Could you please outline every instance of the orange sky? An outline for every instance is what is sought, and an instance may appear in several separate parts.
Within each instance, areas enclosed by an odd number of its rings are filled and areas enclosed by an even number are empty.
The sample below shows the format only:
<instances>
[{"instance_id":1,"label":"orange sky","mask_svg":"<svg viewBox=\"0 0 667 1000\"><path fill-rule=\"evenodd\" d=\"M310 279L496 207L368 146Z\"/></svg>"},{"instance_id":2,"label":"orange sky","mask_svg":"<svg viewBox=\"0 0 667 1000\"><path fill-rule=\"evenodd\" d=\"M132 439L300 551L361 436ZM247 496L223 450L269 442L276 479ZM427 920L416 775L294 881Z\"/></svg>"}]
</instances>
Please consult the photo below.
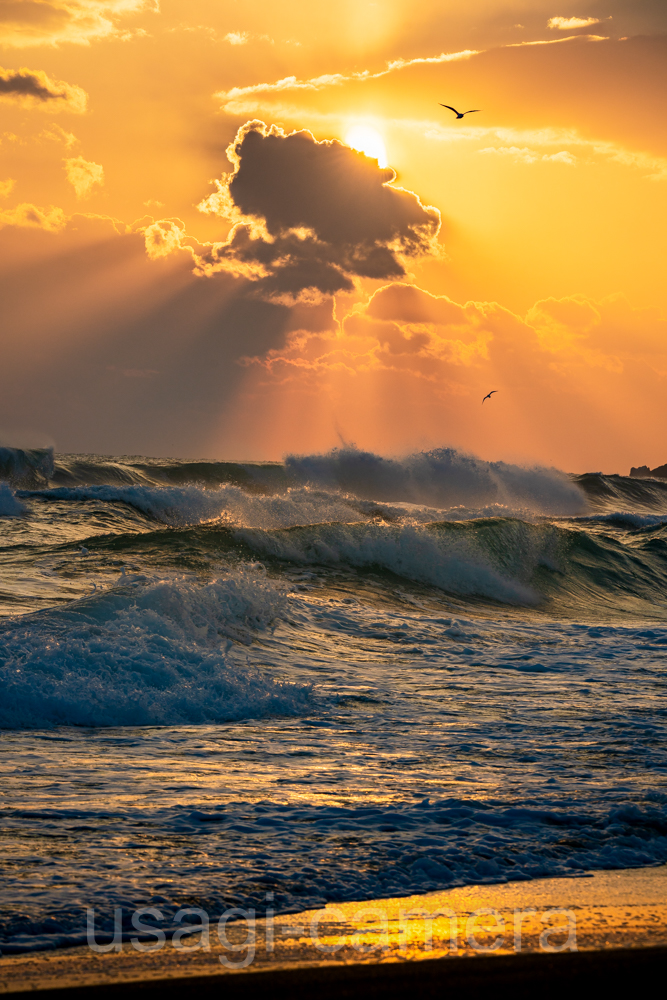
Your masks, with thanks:
<instances>
[{"instance_id":1,"label":"orange sky","mask_svg":"<svg viewBox=\"0 0 667 1000\"><path fill-rule=\"evenodd\" d=\"M575 471L627 472L630 465L667 462L667 355L664 264L667 239L667 12L663 3L623 0L574 6L540 2L344 1L335 5L223 0L0 0L0 335L2 339L0 444L54 444L58 450L242 459L279 459L284 453L326 450L344 441L387 454L451 444L491 459L535 460ZM391 168L329 140L354 141ZM459 120L439 102L481 111Z\"/></svg>"}]
</instances>

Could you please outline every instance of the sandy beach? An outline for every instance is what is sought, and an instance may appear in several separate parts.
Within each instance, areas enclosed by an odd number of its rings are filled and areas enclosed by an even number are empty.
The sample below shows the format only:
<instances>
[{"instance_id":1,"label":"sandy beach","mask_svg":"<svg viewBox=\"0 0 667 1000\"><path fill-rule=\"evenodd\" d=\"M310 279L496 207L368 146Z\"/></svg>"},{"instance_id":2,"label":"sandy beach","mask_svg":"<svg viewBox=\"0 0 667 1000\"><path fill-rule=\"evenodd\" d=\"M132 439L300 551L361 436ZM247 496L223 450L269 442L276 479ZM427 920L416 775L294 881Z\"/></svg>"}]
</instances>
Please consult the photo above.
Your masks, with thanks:
<instances>
[{"instance_id":1,"label":"sandy beach","mask_svg":"<svg viewBox=\"0 0 667 1000\"><path fill-rule=\"evenodd\" d=\"M318 910L274 918L273 928L258 920L253 944L244 921L228 924L225 933L229 948L221 945L215 924L211 923L208 951L200 934L157 948L149 942L124 943L119 952L95 953L88 947L3 957L0 966L0 989L6 996L29 991L75 990L76 997L123 992L123 996L154 987L170 993L178 987L218 988L219 977L224 976L226 994L260 995L316 989L320 995L391 995L414 984L425 995L448 984L475 990L493 982L498 989L519 990L535 984L575 982L578 990L608 978L613 984L664 965L667 958L667 866L596 873L588 877L465 887L446 892L361 903L343 903Z\"/></svg>"}]
</instances>

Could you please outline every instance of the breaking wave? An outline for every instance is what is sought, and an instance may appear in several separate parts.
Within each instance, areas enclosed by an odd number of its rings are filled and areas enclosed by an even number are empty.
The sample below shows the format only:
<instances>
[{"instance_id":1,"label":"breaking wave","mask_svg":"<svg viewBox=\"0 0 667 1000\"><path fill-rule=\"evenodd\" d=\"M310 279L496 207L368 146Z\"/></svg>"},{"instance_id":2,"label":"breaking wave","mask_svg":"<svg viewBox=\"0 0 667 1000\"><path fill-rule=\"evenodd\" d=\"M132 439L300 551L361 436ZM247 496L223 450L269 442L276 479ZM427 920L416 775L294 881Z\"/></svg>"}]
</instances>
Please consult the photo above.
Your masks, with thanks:
<instances>
[{"instance_id":1,"label":"breaking wave","mask_svg":"<svg viewBox=\"0 0 667 1000\"><path fill-rule=\"evenodd\" d=\"M247 642L285 610L286 599L259 567L249 567L205 584L188 578L155 580L121 577L120 586L99 596L73 602L65 608L22 617L1 627L0 675L3 697L0 707L0 729L43 728L60 725L93 726L135 726L214 722L301 712L308 703L309 688L273 680L257 669L232 663L226 655L232 640Z\"/></svg>"},{"instance_id":2,"label":"breaking wave","mask_svg":"<svg viewBox=\"0 0 667 1000\"><path fill-rule=\"evenodd\" d=\"M52 448L30 450L0 446L0 480L7 480L13 485L17 486L21 485L28 486L44 483L52 478L54 473L54 449Z\"/></svg>"},{"instance_id":3,"label":"breaking wave","mask_svg":"<svg viewBox=\"0 0 667 1000\"><path fill-rule=\"evenodd\" d=\"M304 486L369 501L426 505L442 510L456 505L475 508L496 504L540 514L564 516L583 513L587 509L585 488L554 468L526 467L500 462L487 462L447 447L400 458L389 458L346 447L322 455L288 456L283 463L252 463L198 462L96 458L92 456L61 456L54 462L53 451L21 452L17 449L3 449L13 457L0 466L0 474L16 486L49 486L73 489L84 487L139 488L152 486L161 488L198 486L209 490L225 485L239 488L247 494L271 495Z\"/></svg>"},{"instance_id":4,"label":"breaking wave","mask_svg":"<svg viewBox=\"0 0 667 1000\"><path fill-rule=\"evenodd\" d=\"M511 604L531 605L539 602L539 595L526 581L539 561L545 558L540 541L524 539L524 564L513 567L524 579L498 569L475 537L464 530L452 530L457 525L433 525L425 526L354 523L350 524L330 523L274 531L246 528L236 530L235 534L258 555L301 565L339 566L359 568L379 568L409 580L431 585L448 592L463 596L473 595Z\"/></svg>"},{"instance_id":5,"label":"breaking wave","mask_svg":"<svg viewBox=\"0 0 667 1000\"><path fill-rule=\"evenodd\" d=\"M15 517L24 512L24 506L16 498L15 494L6 482L0 482L0 517Z\"/></svg>"},{"instance_id":6,"label":"breaking wave","mask_svg":"<svg viewBox=\"0 0 667 1000\"><path fill-rule=\"evenodd\" d=\"M335 449L327 454L311 456L287 456L285 466L291 477L300 481L341 490L361 498L388 501L403 501L443 508L458 504L474 507L497 504L526 508L536 513L551 515L571 515L583 512L586 508L585 494L567 475L553 468L526 467L499 462L487 462L451 448L442 448L397 459L384 457L350 448Z\"/></svg>"}]
</instances>

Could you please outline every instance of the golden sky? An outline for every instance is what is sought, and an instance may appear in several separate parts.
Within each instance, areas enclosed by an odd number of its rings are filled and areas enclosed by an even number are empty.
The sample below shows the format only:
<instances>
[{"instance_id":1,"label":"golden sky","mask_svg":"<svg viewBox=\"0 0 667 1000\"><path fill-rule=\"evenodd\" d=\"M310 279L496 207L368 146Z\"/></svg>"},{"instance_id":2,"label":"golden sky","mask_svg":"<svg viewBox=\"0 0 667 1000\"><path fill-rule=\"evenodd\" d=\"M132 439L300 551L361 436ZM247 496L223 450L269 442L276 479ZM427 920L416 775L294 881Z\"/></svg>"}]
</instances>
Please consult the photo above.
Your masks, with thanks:
<instances>
[{"instance_id":1,"label":"golden sky","mask_svg":"<svg viewBox=\"0 0 667 1000\"><path fill-rule=\"evenodd\" d=\"M61 451L279 460L285 453L329 450L343 441L388 455L449 444L491 459L538 461L575 471L615 471L667 462L667 344L665 260L667 241L667 9L662 0L593 0L584 4L488 0L342 0L332 5L260 0L0 0L0 444L54 445ZM477 112L458 119L441 104Z\"/></svg>"}]
</instances>

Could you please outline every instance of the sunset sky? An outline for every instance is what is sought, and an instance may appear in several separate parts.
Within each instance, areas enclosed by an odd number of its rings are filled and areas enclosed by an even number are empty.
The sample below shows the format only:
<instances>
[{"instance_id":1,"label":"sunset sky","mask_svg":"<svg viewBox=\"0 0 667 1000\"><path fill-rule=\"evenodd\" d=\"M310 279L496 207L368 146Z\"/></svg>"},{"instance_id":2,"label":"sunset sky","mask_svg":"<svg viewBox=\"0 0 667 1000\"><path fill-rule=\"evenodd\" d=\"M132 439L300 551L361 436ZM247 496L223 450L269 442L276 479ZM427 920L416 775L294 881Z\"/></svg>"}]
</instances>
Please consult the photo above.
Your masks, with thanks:
<instances>
[{"instance_id":1,"label":"sunset sky","mask_svg":"<svg viewBox=\"0 0 667 1000\"><path fill-rule=\"evenodd\" d=\"M663 0L593 0L579 4L513 0L341 0L329 5L274 0L0 0L0 444L83 452L247 460L326 450L345 442L388 455L449 445L492 459L535 461L575 471L627 472L630 465L667 463L667 281L667 7ZM478 111L459 120L440 103Z\"/></svg>"}]
</instances>

